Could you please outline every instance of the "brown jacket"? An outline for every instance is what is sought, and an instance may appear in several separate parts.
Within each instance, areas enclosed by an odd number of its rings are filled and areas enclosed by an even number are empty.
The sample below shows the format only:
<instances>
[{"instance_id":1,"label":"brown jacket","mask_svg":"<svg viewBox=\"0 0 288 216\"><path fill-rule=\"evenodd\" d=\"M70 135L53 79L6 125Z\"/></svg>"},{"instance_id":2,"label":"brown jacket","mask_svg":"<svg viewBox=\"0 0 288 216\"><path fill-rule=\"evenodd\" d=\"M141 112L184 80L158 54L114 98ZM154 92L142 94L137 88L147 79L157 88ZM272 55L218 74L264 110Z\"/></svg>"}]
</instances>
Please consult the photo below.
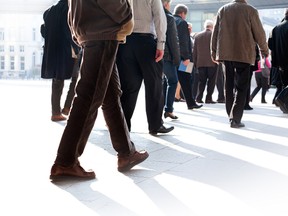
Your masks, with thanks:
<instances>
[{"instance_id":1,"label":"brown jacket","mask_svg":"<svg viewBox=\"0 0 288 216\"><path fill-rule=\"evenodd\" d=\"M203 67L214 67L217 65L212 60L210 52L210 46L212 31L209 29L205 29L205 30L196 34L194 41L193 54L193 61L196 68Z\"/></svg>"},{"instance_id":2,"label":"brown jacket","mask_svg":"<svg viewBox=\"0 0 288 216\"><path fill-rule=\"evenodd\" d=\"M260 22L258 11L244 0L235 0L225 5L219 9L215 26L212 34L211 47L211 54L214 60L221 61L234 61L238 62L247 63L254 65L256 56L255 44L258 44L262 55L269 56L269 51L264 30L261 21Z\"/></svg>"},{"instance_id":3,"label":"brown jacket","mask_svg":"<svg viewBox=\"0 0 288 216\"><path fill-rule=\"evenodd\" d=\"M119 1L111 0L69 0L68 22L72 32L73 38L78 44L82 44L83 42L97 40L112 40L125 41L127 35L131 34L133 28L132 9L130 5L128 0L117 0Z\"/></svg>"}]
</instances>

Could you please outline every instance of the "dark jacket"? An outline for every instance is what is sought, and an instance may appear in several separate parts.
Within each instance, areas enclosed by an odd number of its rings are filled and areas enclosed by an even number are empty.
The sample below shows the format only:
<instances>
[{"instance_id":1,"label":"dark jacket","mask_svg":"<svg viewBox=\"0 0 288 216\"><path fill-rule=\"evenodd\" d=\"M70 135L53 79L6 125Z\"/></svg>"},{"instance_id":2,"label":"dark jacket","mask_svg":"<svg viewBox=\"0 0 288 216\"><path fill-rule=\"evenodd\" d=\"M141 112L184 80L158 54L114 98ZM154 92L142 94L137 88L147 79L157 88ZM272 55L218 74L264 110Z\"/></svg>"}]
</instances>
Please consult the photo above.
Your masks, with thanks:
<instances>
[{"instance_id":1,"label":"dark jacket","mask_svg":"<svg viewBox=\"0 0 288 216\"><path fill-rule=\"evenodd\" d=\"M180 63L180 53L179 42L176 24L173 16L168 10L164 8L165 14L166 14L167 22L166 40L164 52L164 60L167 61L173 62L174 65L179 65Z\"/></svg>"},{"instance_id":2,"label":"dark jacket","mask_svg":"<svg viewBox=\"0 0 288 216\"><path fill-rule=\"evenodd\" d=\"M73 38L78 44L82 44L84 42L96 40L112 40L125 41L127 35L131 34L133 27L132 10L128 0L122 0L118 1L112 0L69 0L69 7L68 22L72 32Z\"/></svg>"},{"instance_id":3,"label":"dark jacket","mask_svg":"<svg viewBox=\"0 0 288 216\"><path fill-rule=\"evenodd\" d=\"M199 33L195 36L193 50L193 61L196 68L203 67L215 67L216 65L217 64L213 62L211 57L210 46L212 31L209 29L205 29L205 30Z\"/></svg>"},{"instance_id":4,"label":"dark jacket","mask_svg":"<svg viewBox=\"0 0 288 216\"><path fill-rule=\"evenodd\" d=\"M67 0L60 0L57 4L52 6L44 12L43 18L44 20L44 24L41 28L41 33L44 38L44 50L42 64L41 73L41 77L49 79L54 78L60 80L69 79L71 78L75 61L72 57L72 46L74 49L76 55L79 51L79 47L73 42L70 30L67 22L68 4Z\"/></svg>"},{"instance_id":5,"label":"dark jacket","mask_svg":"<svg viewBox=\"0 0 288 216\"><path fill-rule=\"evenodd\" d=\"M288 68L288 18L286 15L286 18L278 25L272 30L272 32L271 36L268 41L268 44L271 51L272 62L272 66L275 67L280 67L287 70Z\"/></svg>"},{"instance_id":6,"label":"dark jacket","mask_svg":"<svg viewBox=\"0 0 288 216\"><path fill-rule=\"evenodd\" d=\"M188 23L184 20L178 15L174 15L174 18L176 23L178 34L179 41L180 51L181 60L185 60L190 59L188 60L193 61L192 56L192 44L190 34L188 28Z\"/></svg>"}]
</instances>

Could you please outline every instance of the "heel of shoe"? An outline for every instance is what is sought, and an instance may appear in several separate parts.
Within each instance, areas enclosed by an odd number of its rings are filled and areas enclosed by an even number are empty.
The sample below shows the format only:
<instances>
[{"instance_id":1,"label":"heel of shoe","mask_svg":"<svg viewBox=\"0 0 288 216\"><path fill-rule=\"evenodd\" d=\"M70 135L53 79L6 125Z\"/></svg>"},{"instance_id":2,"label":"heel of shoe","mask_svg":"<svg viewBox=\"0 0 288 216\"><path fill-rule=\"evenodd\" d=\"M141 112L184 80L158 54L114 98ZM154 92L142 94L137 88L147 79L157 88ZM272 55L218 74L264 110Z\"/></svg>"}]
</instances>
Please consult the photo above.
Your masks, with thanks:
<instances>
[{"instance_id":1,"label":"heel of shoe","mask_svg":"<svg viewBox=\"0 0 288 216\"><path fill-rule=\"evenodd\" d=\"M172 119L177 119L179 118L172 113L166 112L164 114L164 118L167 118L168 117Z\"/></svg>"}]
</instances>

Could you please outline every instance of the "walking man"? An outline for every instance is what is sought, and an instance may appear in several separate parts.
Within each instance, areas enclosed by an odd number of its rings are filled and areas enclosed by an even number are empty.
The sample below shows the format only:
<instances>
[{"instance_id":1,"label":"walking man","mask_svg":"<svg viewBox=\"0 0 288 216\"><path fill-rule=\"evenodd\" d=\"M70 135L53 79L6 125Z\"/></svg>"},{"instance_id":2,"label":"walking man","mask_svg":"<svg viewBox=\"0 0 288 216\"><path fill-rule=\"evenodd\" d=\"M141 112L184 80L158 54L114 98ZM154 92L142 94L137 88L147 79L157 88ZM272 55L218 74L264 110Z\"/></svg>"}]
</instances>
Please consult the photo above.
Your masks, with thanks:
<instances>
[{"instance_id":1,"label":"walking man","mask_svg":"<svg viewBox=\"0 0 288 216\"><path fill-rule=\"evenodd\" d=\"M225 67L224 68L225 83L226 109L230 122L230 126L233 128L238 128L246 126L241 122L244 110L247 92L249 85L250 69L250 65L254 65L256 53L255 46L257 43L263 56L267 57L269 55L269 51L264 30L257 10L252 6L248 4L246 0L233 0L220 8L217 14L216 22L213 30L211 44L211 54L214 61L223 62Z\"/></svg>"},{"instance_id":2,"label":"walking man","mask_svg":"<svg viewBox=\"0 0 288 216\"><path fill-rule=\"evenodd\" d=\"M163 59L166 36L167 23L166 18L161 0L133 0L133 13L135 22L132 34L128 36L125 44L120 45L117 57L117 64L119 71L122 92L121 102L129 130L131 130L131 121L135 108L140 88L144 79L145 91L146 113L149 133L153 135L157 135L157 133L167 133L173 130L175 127L164 127L162 117L164 103L162 79L163 75Z\"/></svg>"},{"instance_id":3,"label":"walking man","mask_svg":"<svg viewBox=\"0 0 288 216\"><path fill-rule=\"evenodd\" d=\"M81 76L76 88L77 95L74 101L70 116L64 131L59 145L55 162L51 169L50 179L55 180L65 178L70 178L91 179L95 178L95 174L93 170L86 171L81 167L79 159L84 150L98 113L98 108L102 106L103 113L110 135L111 140L113 147L117 153L118 161L118 171L125 172L145 160L149 156L146 151L140 152L136 151L135 147L130 138L128 128L123 113L120 102L121 88L115 61L119 42L124 42L127 35L131 33L133 25L132 16L132 9L129 4L128 0L119 1L109 0L69 0L69 12L68 20L74 38L77 43L83 47L83 59L80 72Z\"/></svg>"}]
</instances>

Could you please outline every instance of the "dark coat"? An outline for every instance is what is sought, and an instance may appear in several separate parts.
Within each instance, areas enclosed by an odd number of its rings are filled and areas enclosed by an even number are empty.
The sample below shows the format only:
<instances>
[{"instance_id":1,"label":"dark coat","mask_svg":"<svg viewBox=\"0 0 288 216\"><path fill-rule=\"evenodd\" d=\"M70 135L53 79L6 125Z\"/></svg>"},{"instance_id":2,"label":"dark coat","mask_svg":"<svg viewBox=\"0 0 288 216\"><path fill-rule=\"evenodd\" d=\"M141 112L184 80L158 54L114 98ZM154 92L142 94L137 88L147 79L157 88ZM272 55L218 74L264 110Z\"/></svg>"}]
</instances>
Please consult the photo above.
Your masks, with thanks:
<instances>
[{"instance_id":1,"label":"dark coat","mask_svg":"<svg viewBox=\"0 0 288 216\"><path fill-rule=\"evenodd\" d=\"M43 18L44 20L44 24L41 28L41 33L45 40L44 45L43 62L42 60L41 77L48 79L54 78L59 80L70 79L72 75L75 60L72 56L72 48L73 46L76 55L79 51L79 47L76 46L72 39L71 33L67 22L68 6L67 0L60 0L57 4L52 6L44 12Z\"/></svg>"},{"instance_id":2,"label":"dark coat","mask_svg":"<svg viewBox=\"0 0 288 216\"><path fill-rule=\"evenodd\" d=\"M178 34L180 48L180 52L181 60L185 60L189 59L192 63L193 60L192 55L192 43L190 35L188 28L188 23L178 15L174 15L174 18L176 23Z\"/></svg>"},{"instance_id":3,"label":"dark coat","mask_svg":"<svg viewBox=\"0 0 288 216\"><path fill-rule=\"evenodd\" d=\"M167 20L167 25L166 40L164 54L164 60L172 62L175 65L179 65L180 63L180 53L179 42L176 24L172 14L166 9L164 8Z\"/></svg>"},{"instance_id":4,"label":"dark coat","mask_svg":"<svg viewBox=\"0 0 288 216\"><path fill-rule=\"evenodd\" d=\"M271 36L268 41L268 44L271 51L272 62L272 66L275 67L280 67L287 70L288 68L288 17L286 17L283 21L272 30L272 32Z\"/></svg>"},{"instance_id":5,"label":"dark coat","mask_svg":"<svg viewBox=\"0 0 288 216\"><path fill-rule=\"evenodd\" d=\"M203 67L215 67L216 65L217 64L212 61L210 50L210 46L212 31L209 29L205 29L204 31L200 32L195 36L193 50L193 61L196 68Z\"/></svg>"}]
</instances>

